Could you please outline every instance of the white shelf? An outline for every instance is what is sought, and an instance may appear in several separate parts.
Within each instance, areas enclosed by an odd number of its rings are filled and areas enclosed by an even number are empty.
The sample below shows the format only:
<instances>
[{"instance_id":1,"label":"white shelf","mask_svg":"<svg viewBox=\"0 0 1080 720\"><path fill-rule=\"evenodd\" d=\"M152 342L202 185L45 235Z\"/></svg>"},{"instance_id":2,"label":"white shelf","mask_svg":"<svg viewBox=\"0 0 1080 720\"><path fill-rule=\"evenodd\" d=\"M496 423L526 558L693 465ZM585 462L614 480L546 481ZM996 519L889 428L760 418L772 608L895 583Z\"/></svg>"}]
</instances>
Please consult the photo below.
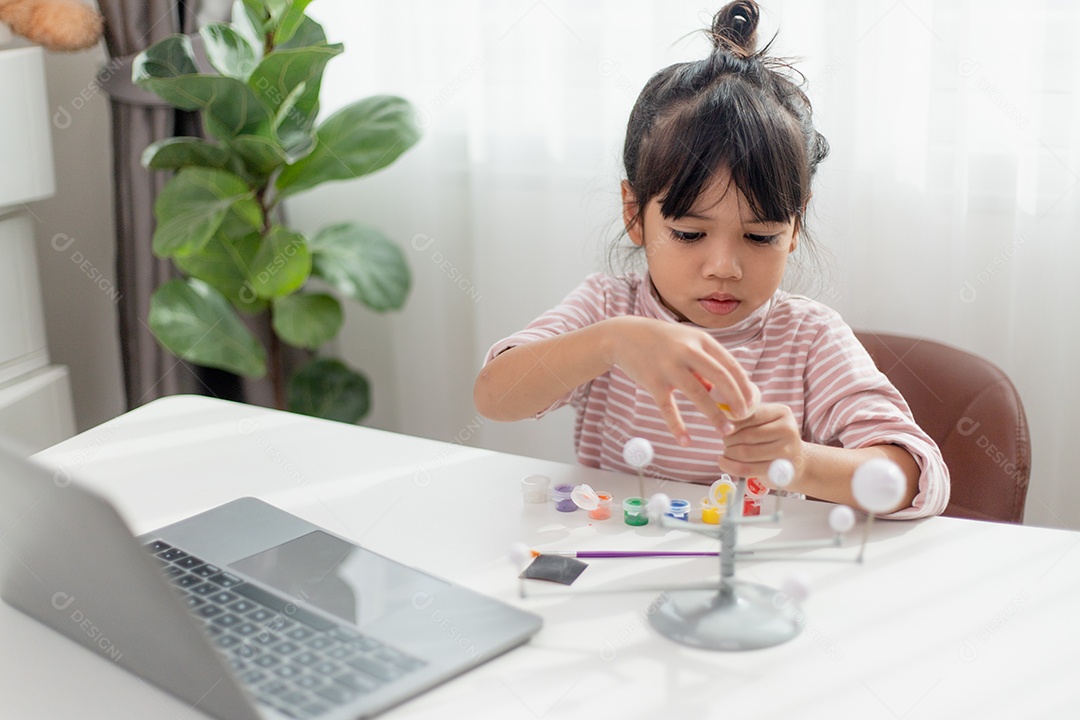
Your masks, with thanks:
<instances>
[{"instance_id":1,"label":"white shelf","mask_svg":"<svg viewBox=\"0 0 1080 720\"><path fill-rule=\"evenodd\" d=\"M0 383L5 383L18 376L47 365L49 361L47 350L39 277L34 244L33 227L29 217L24 212L0 216L0 256L5 259L0 265Z\"/></svg>"},{"instance_id":2,"label":"white shelf","mask_svg":"<svg viewBox=\"0 0 1080 720\"><path fill-rule=\"evenodd\" d=\"M6 207L17 207L24 203L49 197L56 191L51 146L51 136L42 48L35 46L22 47L0 47L0 104L4 108L0 115L0 210Z\"/></svg>"},{"instance_id":3,"label":"white shelf","mask_svg":"<svg viewBox=\"0 0 1080 720\"><path fill-rule=\"evenodd\" d=\"M34 226L24 204L49 197L55 190L43 55L40 47L17 47L0 44L0 132L0 257L4 258L0 265L0 435L6 435L30 451L40 450L75 434L74 412L67 368L49 365L42 299L35 248Z\"/></svg>"},{"instance_id":4,"label":"white shelf","mask_svg":"<svg viewBox=\"0 0 1080 720\"><path fill-rule=\"evenodd\" d=\"M13 382L0 386L0 435L13 440L29 452L36 452L75 435L74 416L67 368L62 366L50 366L35 371Z\"/></svg>"}]
</instances>

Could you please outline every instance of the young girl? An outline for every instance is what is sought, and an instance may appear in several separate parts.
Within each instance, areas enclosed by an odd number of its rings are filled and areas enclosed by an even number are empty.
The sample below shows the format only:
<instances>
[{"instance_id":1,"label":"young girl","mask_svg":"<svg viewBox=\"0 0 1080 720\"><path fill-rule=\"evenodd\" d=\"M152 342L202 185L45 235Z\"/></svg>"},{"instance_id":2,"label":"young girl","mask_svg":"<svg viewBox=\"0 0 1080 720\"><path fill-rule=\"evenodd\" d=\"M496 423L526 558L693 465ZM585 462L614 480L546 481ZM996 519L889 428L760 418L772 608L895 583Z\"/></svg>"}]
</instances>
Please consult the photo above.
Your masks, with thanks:
<instances>
[{"instance_id":1,"label":"young girl","mask_svg":"<svg viewBox=\"0 0 1080 720\"><path fill-rule=\"evenodd\" d=\"M645 276L593 274L551 311L492 347L474 388L475 403L483 416L504 422L540 416L568 403L577 410L575 444L579 461L588 466L633 473L622 458L622 447L630 437L645 437L654 444L653 476L710 484L720 473L765 479L772 460L785 457L794 463L797 475L787 490L856 507L849 485L854 469L869 458L884 457L896 462L909 480L904 502L891 517L912 518L942 513L949 499L949 476L935 443L916 425L905 401L883 375L837 313L818 302L779 290L789 256L805 238L804 226L811 179L829 146L813 126L808 98L781 72L782 66L755 49L758 9L755 2L739 1L721 8L710 29L715 51L703 61L675 64L657 73L645 86L629 118L624 150L623 215L628 237L646 256Z\"/></svg>"}]
</instances>

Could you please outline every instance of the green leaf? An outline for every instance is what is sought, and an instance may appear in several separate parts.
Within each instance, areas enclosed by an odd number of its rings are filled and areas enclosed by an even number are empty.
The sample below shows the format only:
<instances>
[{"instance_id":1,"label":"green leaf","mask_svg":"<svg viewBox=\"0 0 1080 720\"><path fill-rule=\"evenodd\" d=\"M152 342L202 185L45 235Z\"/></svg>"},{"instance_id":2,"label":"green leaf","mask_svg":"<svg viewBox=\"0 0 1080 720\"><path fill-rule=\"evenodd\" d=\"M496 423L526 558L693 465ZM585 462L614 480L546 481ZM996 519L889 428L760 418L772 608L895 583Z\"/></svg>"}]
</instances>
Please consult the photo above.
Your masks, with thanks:
<instances>
[{"instance_id":1,"label":"green leaf","mask_svg":"<svg viewBox=\"0 0 1080 720\"><path fill-rule=\"evenodd\" d=\"M312 259L304 236L276 224L264 239L263 243L253 261L249 277L252 287L260 298L272 298L284 296L296 291L307 281L312 269Z\"/></svg>"},{"instance_id":2,"label":"green leaf","mask_svg":"<svg viewBox=\"0 0 1080 720\"><path fill-rule=\"evenodd\" d=\"M274 131L277 141L287 158L287 164L293 164L309 154L315 148L316 138L312 127L316 110L314 107L309 116L297 109L295 103L303 98L306 92L306 85L301 82L293 91L277 111L274 118Z\"/></svg>"},{"instance_id":3,"label":"green leaf","mask_svg":"<svg viewBox=\"0 0 1080 720\"><path fill-rule=\"evenodd\" d=\"M272 327L278 336L287 343L294 346L315 349L331 340L338 334L343 322L343 312L338 299L326 294L307 294L298 293L274 300L273 307Z\"/></svg>"},{"instance_id":4,"label":"green leaf","mask_svg":"<svg viewBox=\"0 0 1080 720\"><path fill-rule=\"evenodd\" d=\"M261 0L269 14L270 21L276 27L292 2L292 0Z\"/></svg>"},{"instance_id":5,"label":"green leaf","mask_svg":"<svg viewBox=\"0 0 1080 720\"><path fill-rule=\"evenodd\" d=\"M313 151L299 162L283 169L276 183L281 196L290 195L328 181L354 178L365 175L388 165L420 139L420 132L416 123L412 106L404 99L391 96L373 96L348 105L327 118L318 128L316 145Z\"/></svg>"},{"instance_id":6,"label":"green leaf","mask_svg":"<svg viewBox=\"0 0 1080 720\"><path fill-rule=\"evenodd\" d=\"M297 31L305 18L305 10L312 0L293 0L290 5L284 12L281 17L277 27L274 38L275 45L280 45L289 41Z\"/></svg>"},{"instance_id":7,"label":"green leaf","mask_svg":"<svg viewBox=\"0 0 1080 720\"><path fill-rule=\"evenodd\" d=\"M270 115L245 83L234 78L221 76L195 75L160 81L154 91L174 104L180 105L162 93L162 89L169 88L175 97L187 98L205 113L208 127L215 136L224 140L270 121Z\"/></svg>"},{"instance_id":8,"label":"green leaf","mask_svg":"<svg viewBox=\"0 0 1080 720\"><path fill-rule=\"evenodd\" d=\"M315 145L314 131L309 128L294 126L292 116L300 114L293 112L288 98L271 123L255 128L254 132L241 134L224 141L227 145L240 155L245 166L251 174L267 179L280 168L301 159L312 151ZM304 90L302 84L297 90L297 95Z\"/></svg>"},{"instance_id":9,"label":"green leaf","mask_svg":"<svg viewBox=\"0 0 1080 720\"><path fill-rule=\"evenodd\" d=\"M231 208L253 224L261 217L261 210L250 187L240 178L230 173L210 168L191 167L182 169L164 186L155 203L155 215L158 223L153 236L153 252L160 257L168 257L196 252L203 247L220 227Z\"/></svg>"},{"instance_id":10,"label":"green leaf","mask_svg":"<svg viewBox=\"0 0 1080 720\"><path fill-rule=\"evenodd\" d=\"M327 40L325 33L321 25L309 17L305 17L301 22L298 29L290 40L277 44L277 49L284 49L306 47L317 45L326 44Z\"/></svg>"},{"instance_id":11,"label":"green leaf","mask_svg":"<svg viewBox=\"0 0 1080 720\"><path fill-rule=\"evenodd\" d=\"M221 74L244 81L248 79L259 63L262 47L254 46L250 40L230 25L223 23L212 23L201 28L199 32L203 40L208 60Z\"/></svg>"},{"instance_id":12,"label":"green leaf","mask_svg":"<svg viewBox=\"0 0 1080 720\"><path fill-rule=\"evenodd\" d=\"M137 83L159 77L173 77L198 73L189 36L179 34L175 34L166 37L139 53L134 60L132 69L133 81Z\"/></svg>"},{"instance_id":13,"label":"green leaf","mask_svg":"<svg viewBox=\"0 0 1080 720\"><path fill-rule=\"evenodd\" d=\"M277 49L264 57L249 79L249 85L273 116L301 84L306 88L293 101L293 111L300 116L294 124L310 128L314 123L314 111L317 107L322 75L329 60L341 53L343 49L341 43L292 49Z\"/></svg>"},{"instance_id":14,"label":"green leaf","mask_svg":"<svg viewBox=\"0 0 1080 720\"><path fill-rule=\"evenodd\" d=\"M178 108L189 110L203 110L206 127L218 138L226 139L262 124L269 124L271 116L246 83L235 78L219 75L198 74L194 62L189 39L185 36L175 35L165 38L139 54L133 63L133 81L140 86L153 92Z\"/></svg>"},{"instance_id":15,"label":"green leaf","mask_svg":"<svg viewBox=\"0 0 1080 720\"><path fill-rule=\"evenodd\" d=\"M242 156L246 165L254 175L267 178L282 166L295 163L310 153L315 147L314 121L317 114L319 88L326 62L341 51L341 45L324 46L272 52L266 56L248 79L248 85L264 107L269 119L256 126L250 126L240 133L233 133L229 130L213 131L218 136L227 135L226 143Z\"/></svg>"},{"instance_id":16,"label":"green leaf","mask_svg":"<svg viewBox=\"0 0 1080 720\"><path fill-rule=\"evenodd\" d=\"M299 371L290 379L287 389L288 410L308 415L348 423L356 423L366 415L370 408L370 391L367 379L349 368L338 360L326 358L316 358Z\"/></svg>"},{"instance_id":17,"label":"green leaf","mask_svg":"<svg viewBox=\"0 0 1080 720\"><path fill-rule=\"evenodd\" d=\"M228 149L195 137L172 137L153 143L144 150L141 160L144 167L155 170L176 170L186 167L205 167L235 172L239 169L237 159Z\"/></svg>"},{"instance_id":18,"label":"green leaf","mask_svg":"<svg viewBox=\"0 0 1080 720\"><path fill-rule=\"evenodd\" d=\"M266 0L242 0L243 4L249 13L254 17L259 18L261 22L269 19L269 15Z\"/></svg>"},{"instance_id":19,"label":"green leaf","mask_svg":"<svg viewBox=\"0 0 1080 720\"><path fill-rule=\"evenodd\" d=\"M227 145L240 155L249 172L264 179L269 177L274 171L288 163L289 155L277 140L270 135L252 134L240 134L226 141ZM266 131L272 134L272 130Z\"/></svg>"},{"instance_id":20,"label":"green leaf","mask_svg":"<svg viewBox=\"0 0 1080 720\"><path fill-rule=\"evenodd\" d=\"M403 254L398 246L377 230L348 223L327 227L309 242L313 257L313 273L344 294L377 311L400 309L407 297L411 283L411 276Z\"/></svg>"},{"instance_id":21,"label":"green leaf","mask_svg":"<svg viewBox=\"0 0 1080 720\"><path fill-rule=\"evenodd\" d=\"M174 258L174 262L179 269L186 274L204 281L219 291L238 309L248 314L255 314L266 309L269 303L257 296L248 278L256 255L262 243L260 233L252 230L234 214L230 213L221 228L199 252Z\"/></svg>"},{"instance_id":22,"label":"green leaf","mask_svg":"<svg viewBox=\"0 0 1080 720\"><path fill-rule=\"evenodd\" d=\"M152 296L149 317L150 328L161 344L172 353L186 360L203 366L219 368L248 377L263 377L266 373L266 352L221 294L205 283L196 279L169 281L159 287Z\"/></svg>"},{"instance_id":23,"label":"green leaf","mask_svg":"<svg viewBox=\"0 0 1080 720\"><path fill-rule=\"evenodd\" d=\"M253 47L258 48L260 53L264 42L264 34L262 18L262 2L247 2L243 0L234 0L230 20L233 27L251 43Z\"/></svg>"}]
</instances>

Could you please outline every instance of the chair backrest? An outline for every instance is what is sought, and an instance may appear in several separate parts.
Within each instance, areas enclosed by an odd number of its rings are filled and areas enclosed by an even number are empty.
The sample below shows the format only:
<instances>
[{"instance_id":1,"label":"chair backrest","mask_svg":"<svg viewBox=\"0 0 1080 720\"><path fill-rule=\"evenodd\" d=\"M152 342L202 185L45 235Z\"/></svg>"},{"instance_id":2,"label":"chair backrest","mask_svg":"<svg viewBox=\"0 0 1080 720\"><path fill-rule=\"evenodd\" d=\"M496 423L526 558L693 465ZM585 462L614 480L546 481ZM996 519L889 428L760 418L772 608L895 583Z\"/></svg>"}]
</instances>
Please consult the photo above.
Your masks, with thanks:
<instances>
[{"instance_id":1,"label":"chair backrest","mask_svg":"<svg viewBox=\"0 0 1080 720\"><path fill-rule=\"evenodd\" d=\"M915 420L939 446L952 478L951 499L943 515L955 517L1022 523L1030 473L1031 454L1029 429L1020 396L1006 374L987 360L971 353L930 340L857 330L856 335L880 369L901 393L910 406Z\"/></svg>"}]
</instances>

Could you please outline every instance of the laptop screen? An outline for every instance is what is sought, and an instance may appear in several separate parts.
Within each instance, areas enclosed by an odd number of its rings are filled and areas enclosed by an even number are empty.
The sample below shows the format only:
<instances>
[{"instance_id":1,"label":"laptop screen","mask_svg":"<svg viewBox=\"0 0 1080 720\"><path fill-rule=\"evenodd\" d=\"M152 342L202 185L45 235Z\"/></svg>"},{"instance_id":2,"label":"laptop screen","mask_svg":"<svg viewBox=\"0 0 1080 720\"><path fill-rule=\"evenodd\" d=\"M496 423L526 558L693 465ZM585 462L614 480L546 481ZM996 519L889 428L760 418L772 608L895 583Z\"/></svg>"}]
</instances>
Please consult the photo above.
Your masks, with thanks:
<instances>
[{"instance_id":1,"label":"laptop screen","mask_svg":"<svg viewBox=\"0 0 1080 720\"><path fill-rule=\"evenodd\" d=\"M298 538L232 563L232 568L281 592L285 597L317 607L345 621L364 629L389 614L415 604L417 599L443 586L441 582L327 533L316 530Z\"/></svg>"}]
</instances>

